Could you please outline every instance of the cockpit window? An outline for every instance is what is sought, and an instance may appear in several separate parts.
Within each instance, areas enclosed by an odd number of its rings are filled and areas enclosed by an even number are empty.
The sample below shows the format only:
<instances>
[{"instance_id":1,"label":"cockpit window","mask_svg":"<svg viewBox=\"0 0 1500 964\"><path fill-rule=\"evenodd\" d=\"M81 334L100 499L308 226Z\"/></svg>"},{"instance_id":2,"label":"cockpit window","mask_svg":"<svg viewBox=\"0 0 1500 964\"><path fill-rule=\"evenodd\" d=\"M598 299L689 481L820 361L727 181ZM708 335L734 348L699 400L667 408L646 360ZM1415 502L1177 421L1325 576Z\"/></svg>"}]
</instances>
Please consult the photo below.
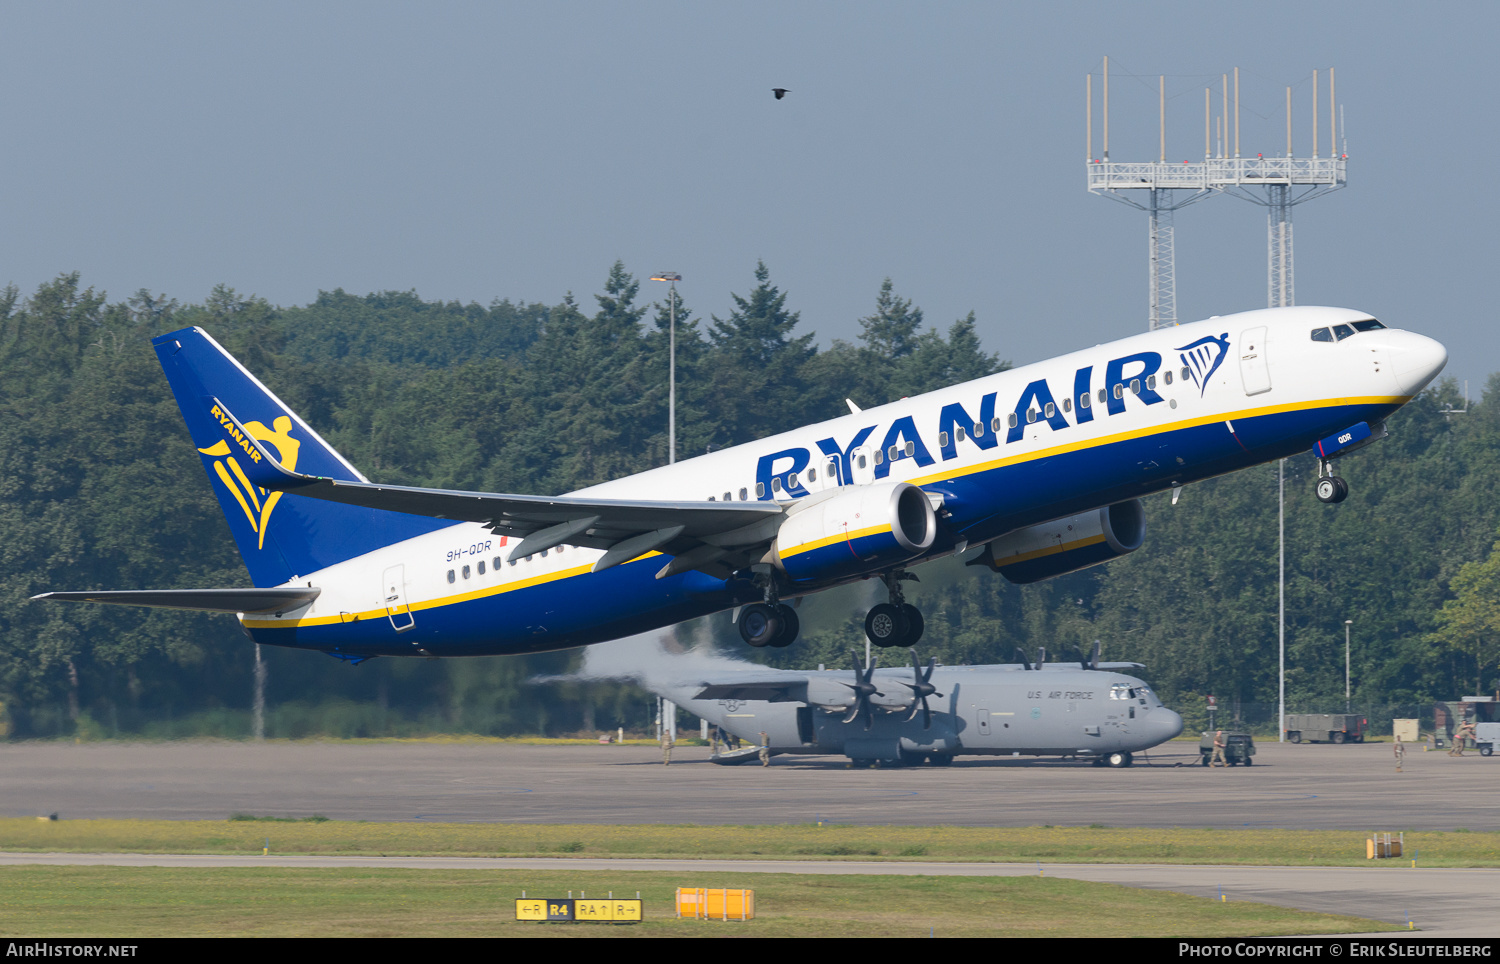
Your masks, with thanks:
<instances>
[{"instance_id":1,"label":"cockpit window","mask_svg":"<svg viewBox=\"0 0 1500 964\"><path fill-rule=\"evenodd\" d=\"M1336 325L1331 328L1320 328L1311 330L1311 340L1315 342L1328 342L1341 341L1357 333L1382 329L1387 327L1375 319L1365 319L1346 324Z\"/></svg>"}]
</instances>

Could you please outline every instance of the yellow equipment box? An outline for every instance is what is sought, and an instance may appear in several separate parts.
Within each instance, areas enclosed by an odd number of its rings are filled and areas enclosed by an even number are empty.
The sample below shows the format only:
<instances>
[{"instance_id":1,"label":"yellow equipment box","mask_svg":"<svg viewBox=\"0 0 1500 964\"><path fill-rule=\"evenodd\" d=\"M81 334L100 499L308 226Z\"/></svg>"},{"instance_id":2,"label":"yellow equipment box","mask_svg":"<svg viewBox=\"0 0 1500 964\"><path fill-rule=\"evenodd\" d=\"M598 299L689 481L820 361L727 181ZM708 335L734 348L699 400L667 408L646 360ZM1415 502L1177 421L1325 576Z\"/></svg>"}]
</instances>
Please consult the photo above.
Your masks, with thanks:
<instances>
[{"instance_id":1,"label":"yellow equipment box","mask_svg":"<svg viewBox=\"0 0 1500 964\"><path fill-rule=\"evenodd\" d=\"M677 916L716 920L749 920L755 917L754 891L749 889L732 889L678 888L676 892Z\"/></svg>"}]
</instances>

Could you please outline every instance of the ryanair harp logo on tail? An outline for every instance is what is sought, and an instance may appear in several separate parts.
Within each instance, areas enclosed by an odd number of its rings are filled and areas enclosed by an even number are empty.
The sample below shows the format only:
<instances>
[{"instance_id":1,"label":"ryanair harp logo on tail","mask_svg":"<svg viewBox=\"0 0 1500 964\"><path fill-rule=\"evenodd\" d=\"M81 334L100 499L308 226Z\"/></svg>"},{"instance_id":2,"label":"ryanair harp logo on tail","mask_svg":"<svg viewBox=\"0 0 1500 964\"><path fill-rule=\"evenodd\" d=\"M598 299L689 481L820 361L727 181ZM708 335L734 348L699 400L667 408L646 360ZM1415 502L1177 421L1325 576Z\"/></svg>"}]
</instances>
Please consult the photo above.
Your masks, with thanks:
<instances>
[{"instance_id":1,"label":"ryanair harp logo on tail","mask_svg":"<svg viewBox=\"0 0 1500 964\"><path fill-rule=\"evenodd\" d=\"M214 458L214 472L237 501L259 539L259 548L264 548L265 535L270 516L282 493L259 488L250 483L232 451L238 447L245 458L260 461L260 453L243 437L231 419L216 405L210 410L233 441L222 440L207 448L197 449L200 453ZM292 420L284 414L273 419L273 429L258 421L245 423L245 430L257 441L274 449L278 460L287 470L295 470L301 442L291 437Z\"/></svg>"}]
</instances>

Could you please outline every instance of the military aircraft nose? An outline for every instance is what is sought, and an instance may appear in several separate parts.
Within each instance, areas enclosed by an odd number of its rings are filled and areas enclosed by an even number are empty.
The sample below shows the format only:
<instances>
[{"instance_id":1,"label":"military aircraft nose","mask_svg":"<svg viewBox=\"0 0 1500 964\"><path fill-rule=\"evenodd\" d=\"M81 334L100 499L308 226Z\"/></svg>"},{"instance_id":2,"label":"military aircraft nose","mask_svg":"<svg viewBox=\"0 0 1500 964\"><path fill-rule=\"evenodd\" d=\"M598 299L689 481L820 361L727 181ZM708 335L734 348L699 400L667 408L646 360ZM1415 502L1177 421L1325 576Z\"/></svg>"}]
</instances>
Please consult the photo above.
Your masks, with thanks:
<instances>
[{"instance_id":1,"label":"military aircraft nose","mask_svg":"<svg viewBox=\"0 0 1500 964\"><path fill-rule=\"evenodd\" d=\"M1404 395L1414 395L1428 385L1444 368L1449 356L1444 345L1434 339L1408 331L1391 331L1388 341L1391 361L1400 393Z\"/></svg>"},{"instance_id":2,"label":"military aircraft nose","mask_svg":"<svg viewBox=\"0 0 1500 964\"><path fill-rule=\"evenodd\" d=\"M1153 710L1151 715L1153 728L1159 728L1158 735L1161 741L1171 740L1180 735L1184 728L1183 719L1179 714L1165 707L1158 707Z\"/></svg>"}]
</instances>

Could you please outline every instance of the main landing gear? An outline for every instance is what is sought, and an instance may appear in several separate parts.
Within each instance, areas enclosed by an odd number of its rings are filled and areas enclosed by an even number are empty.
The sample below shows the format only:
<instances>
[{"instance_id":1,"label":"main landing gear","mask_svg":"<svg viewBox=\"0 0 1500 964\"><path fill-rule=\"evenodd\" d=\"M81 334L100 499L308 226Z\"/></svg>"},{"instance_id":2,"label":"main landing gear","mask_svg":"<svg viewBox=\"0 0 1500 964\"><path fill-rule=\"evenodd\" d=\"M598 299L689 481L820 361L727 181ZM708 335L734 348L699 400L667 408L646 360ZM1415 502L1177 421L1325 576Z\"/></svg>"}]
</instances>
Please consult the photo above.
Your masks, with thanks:
<instances>
[{"instance_id":1,"label":"main landing gear","mask_svg":"<svg viewBox=\"0 0 1500 964\"><path fill-rule=\"evenodd\" d=\"M757 648L769 646L779 648L789 646L798 636L800 624L794 609L784 604L779 603L774 575L768 567L758 567L754 568L764 594L764 602L746 605L739 611L738 626L743 640L749 645Z\"/></svg>"},{"instance_id":2,"label":"main landing gear","mask_svg":"<svg viewBox=\"0 0 1500 964\"><path fill-rule=\"evenodd\" d=\"M1340 503L1348 497L1349 487L1346 481L1334 474L1329 460L1319 458L1318 471L1318 477L1315 483L1315 494L1319 501L1328 504L1335 504Z\"/></svg>"},{"instance_id":3,"label":"main landing gear","mask_svg":"<svg viewBox=\"0 0 1500 964\"><path fill-rule=\"evenodd\" d=\"M895 570L882 576L890 596L890 602L876 605L870 609L865 622L865 631L872 644L878 647L909 647L915 645L923 634L925 627L923 617L917 608L905 602L900 583L905 580L917 581L917 577L902 570Z\"/></svg>"}]
</instances>

